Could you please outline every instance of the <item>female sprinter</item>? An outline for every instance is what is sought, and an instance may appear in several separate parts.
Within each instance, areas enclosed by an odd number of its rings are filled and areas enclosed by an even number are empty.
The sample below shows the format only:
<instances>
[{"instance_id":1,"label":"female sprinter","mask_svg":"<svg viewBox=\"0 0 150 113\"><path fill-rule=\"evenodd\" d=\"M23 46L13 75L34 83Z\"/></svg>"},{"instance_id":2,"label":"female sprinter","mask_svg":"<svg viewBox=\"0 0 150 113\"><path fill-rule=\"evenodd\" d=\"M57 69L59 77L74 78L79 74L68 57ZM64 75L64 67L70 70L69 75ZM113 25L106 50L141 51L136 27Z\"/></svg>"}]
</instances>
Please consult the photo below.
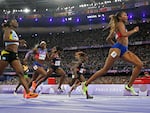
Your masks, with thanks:
<instances>
[{"instance_id":1,"label":"female sprinter","mask_svg":"<svg viewBox=\"0 0 150 113\"><path fill-rule=\"evenodd\" d=\"M61 68L61 59L60 55L63 49L59 47L54 47L51 49L50 58L49 56L50 62L50 66L47 71L47 76L45 76L42 78L37 80L36 87L37 88L40 84L46 80L47 80L47 78L51 75L52 75L53 72L60 76L61 76L60 81L58 87L58 92L62 93L63 91L61 88L61 86L64 81L66 75L65 71Z\"/></svg>"},{"instance_id":2,"label":"female sprinter","mask_svg":"<svg viewBox=\"0 0 150 113\"><path fill-rule=\"evenodd\" d=\"M27 83L24 78L24 72L22 66L18 57L18 48L19 44L21 45L25 45L25 40L19 40L17 33L16 34L15 30L18 26L18 22L14 19L13 19L9 21L6 21L8 22L2 24L3 30L4 30L4 34L3 38L5 46L5 49L1 51L0 69L0 75L2 74L4 70L8 65L9 64L11 65L16 72L16 73L19 77L21 83L25 89L24 97L27 98L34 98L38 96L38 94L30 92L28 87Z\"/></svg>"},{"instance_id":3,"label":"female sprinter","mask_svg":"<svg viewBox=\"0 0 150 113\"><path fill-rule=\"evenodd\" d=\"M86 71L85 66L84 68L84 64L87 60L88 59L87 54L81 51L80 52L76 52L75 54L75 58L76 60L72 62L71 70L73 75L72 76L73 79L72 80L71 86L72 86L68 94L69 94L70 97L72 91L76 89L77 87L81 85L81 83L86 81L84 75ZM93 97L89 95L87 91L86 92L86 98L88 99L92 99Z\"/></svg>"},{"instance_id":4,"label":"female sprinter","mask_svg":"<svg viewBox=\"0 0 150 113\"><path fill-rule=\"evenodd\" d=\"M134 81L140 72L141 68L143 67L143 63L142 62L135 54L128 50L128 37L133 34L139 31L139 27L135 27L133 30L127 31L125 27L125 23L127 22L128 18L127 13L123 11L121 11L115 15L111 15L110 17L111 19L109 24L110 26L110 33L107 38L106 40L113 45L110 49L109 52L108 56L105 63L104 67L98 71L93 75L84 83L83 88L84 91L87 91L87 88L88 84L89 84L98 77L99 77L107 73L107 72L111 67L116 60L120 58L128 62L133 64L135 66L134 68L128 84L126 86L125 84L125 89L131 92L131 95L138 95L135 91L133 87L132 86ZM116 43L111 39L115 37L116 37L117 42Z\"/></svg>"},{"instance_id":5,"label":"female sprinter","mask_svg":"<svg viewBox=\"0 0 150 113\"><path fill-rule=\"evenodd\" d=\"M39 45L40 46L35 47L32 51L32 52L30 51L26 54L25 59L27 60L30 54L33 53L34 55L34 59L33 68L35 71L32 77L30 82L29 83L29 88L31 87L34 92L37 86L37 83L39 80L40 79L46 76L47 76L47 72L44 67L44 62L45 64L46 59L49 59L48 52L46 47L46 43L45 41L41 41ZM32 88L31 86L32 84Z\"/></svg>"}]
</instances>

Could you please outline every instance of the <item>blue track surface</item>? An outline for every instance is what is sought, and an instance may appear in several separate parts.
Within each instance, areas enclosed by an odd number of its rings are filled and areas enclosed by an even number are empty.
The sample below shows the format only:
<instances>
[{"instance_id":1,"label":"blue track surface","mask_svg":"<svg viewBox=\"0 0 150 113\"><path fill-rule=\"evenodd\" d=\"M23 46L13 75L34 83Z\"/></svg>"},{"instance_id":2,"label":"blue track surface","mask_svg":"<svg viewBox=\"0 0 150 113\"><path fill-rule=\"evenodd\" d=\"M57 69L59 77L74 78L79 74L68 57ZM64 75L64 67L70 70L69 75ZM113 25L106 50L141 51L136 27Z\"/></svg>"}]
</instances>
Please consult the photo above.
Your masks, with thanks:
<instances>
[{"instance_id":1,"label":"blue track surface","mask_svg":"<svg viewBox=\"0 0 150 113\"><path fill-rule=\"evenodd\" d=\"M73 95L70 97L69 97L66 95L39 95L39 97L35 99L24 99L21 94L15 96L12 94L0 94L0 113L150 113L150 106L149 108L150 102L150 97L148 96L100 96L96 95L95 94L94 99L88 100L82 95Z\"/></svg>"}]
</instances>

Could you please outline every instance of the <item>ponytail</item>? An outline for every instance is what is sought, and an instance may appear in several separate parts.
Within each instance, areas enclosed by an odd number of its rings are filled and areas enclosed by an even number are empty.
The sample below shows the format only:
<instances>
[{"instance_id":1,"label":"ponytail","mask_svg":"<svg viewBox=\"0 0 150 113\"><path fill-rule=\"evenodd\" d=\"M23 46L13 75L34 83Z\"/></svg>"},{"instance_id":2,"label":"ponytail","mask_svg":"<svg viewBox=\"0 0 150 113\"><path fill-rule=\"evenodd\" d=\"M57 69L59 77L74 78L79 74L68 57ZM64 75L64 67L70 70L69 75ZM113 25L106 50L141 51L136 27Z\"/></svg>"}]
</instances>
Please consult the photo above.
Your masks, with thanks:
<instances>
[{"instance_id":1,"label":"ponytail","mask_svg":"<svg viewBox=\"0 0 150 113\"><path fill-rule=\"evenodd\" d=\"M108 25L110 26L110 32L114 32L116 29L116 25L118 21L117 22L117 17L115 15L111 15L109 16L110 20L110 21Z\"/></svg>"},{"instance_id":2,"label":"ponytail","mask_svg":"<svg viewBox=\"0 0 150 113\"><path fill-rule=\"evenodd\" d=\"M119 17L121 17L121 14L125 12L124 11L118 12L114 15L111 15L109 16L110 20L109 24L107 25L110 26L110 32L114 32L116 30L116 26L119 21Z\"/></svg>"}]
</instances>

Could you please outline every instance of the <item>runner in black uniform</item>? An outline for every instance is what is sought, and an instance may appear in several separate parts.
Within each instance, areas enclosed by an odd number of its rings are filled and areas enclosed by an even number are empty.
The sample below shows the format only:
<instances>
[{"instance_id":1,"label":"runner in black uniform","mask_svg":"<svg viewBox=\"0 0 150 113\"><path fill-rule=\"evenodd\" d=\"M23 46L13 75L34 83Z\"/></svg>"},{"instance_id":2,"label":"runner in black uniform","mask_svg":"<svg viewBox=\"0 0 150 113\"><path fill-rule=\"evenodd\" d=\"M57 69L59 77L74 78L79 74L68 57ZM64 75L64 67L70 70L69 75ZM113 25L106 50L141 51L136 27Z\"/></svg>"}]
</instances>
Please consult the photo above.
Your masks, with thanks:
<instances>
[{"instance_id":1,"label":"runner in black uniform","mask_svg":"<svg viewBox=\"0 0 150 113\"><path fill-rule=\"evenodd\" d=\"M77 87L81 85L81 83L86 81L84 75L86 71L85 66L84 68L84 64L87 60L88 59L87 54L81 51L80 52L76 52L75 54L75 58L76 60L72 62L71 70L72 72L72 79L73 77L72 82L70 85L72 86L68 94L69 94L70 97L72 91L76 89ZM92 99L93 97L88 94L88 92L86 92L86 98L88 99Z\"/></svg>"},{"instance_id":2,"label":"runner in black uniform","mask_svg":"<svg viewBox=\"0 0 150 113\"><path fill-rule=\"evenodd\" d=\"M56 73L56 74L61 76L60 81L58 87L59 92L63 92L63 89L62 91L61 86L64 81L66 74L64 70L60 67L61 65L61 60L60 55L63 49L59 47L53 47L51 50L50 57L49 55L50 61L50 66L48 70L47 71L47 76L45 76L41 79L38 81L36 85L38 86L43 82L46 80L47 80L47 78L51 75L52 75L53 72Z\"/></svg>"}]
</instances>

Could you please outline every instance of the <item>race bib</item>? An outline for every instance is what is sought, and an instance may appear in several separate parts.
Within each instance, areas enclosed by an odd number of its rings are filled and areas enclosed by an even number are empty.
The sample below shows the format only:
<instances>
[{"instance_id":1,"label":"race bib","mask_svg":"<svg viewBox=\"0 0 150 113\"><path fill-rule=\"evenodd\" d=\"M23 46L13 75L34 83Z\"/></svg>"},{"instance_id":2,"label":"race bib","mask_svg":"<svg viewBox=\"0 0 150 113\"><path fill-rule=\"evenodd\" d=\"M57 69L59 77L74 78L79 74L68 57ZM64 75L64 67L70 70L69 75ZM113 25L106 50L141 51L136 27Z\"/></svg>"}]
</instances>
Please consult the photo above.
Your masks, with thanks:
<instances>
[{"instance_id":1,"label":"race bib","mask_svg":"<svg viewBox=\"0 0 150 113\"><path fill-rule=\"evenodd\" d=\"M34 70L37 70L38 68L37 64L36 66L35 64L33 67Z\"/></svg>"},{"instance_id":2,"label":"race bib","mask_svg":"<svg viewBox=\"0 0 150 113\"><path fill-rule=\"evenodd\" d=\"M45 54L40 54L39 57L40 60L45 60L46 56Z\"/></svg>"},{"instance_id":3,"label":"race bib","mask_svg":"<svg viewBox=\"0 0 150 113\"><path fill-rule=\"evenodd\" d=\"M54 63L55 66L60 66L60 61L55 61L55 65Z\"/></svg>"},{"instance_id":4,"label":"race bib","mask_svg":"<svg viewBox=\"0 0 150 113\"><path fill-rule=\"evenodd\" d=\"M111 54L111 55L114 59L117 55L117 54L114 50Z\"/></svg>"},{"instance_id":5,"label":"race bib","mask_svg":"<svg viewBox=\"0 0 150 113\"><path fill-rule=\"evenodd\" d=\"M75 75L72 75L72 78L75 78Z\"/></svg>"},{"instance_id":6,"label":"race bib","mask_svg":"<svg viewBox=\"0 0 150 113\"><path fill-rule=\"evenodd\" d=\"M84 69L82 67L79 72L82 73L84 72Z\"/></svg>"}]
</instances>

